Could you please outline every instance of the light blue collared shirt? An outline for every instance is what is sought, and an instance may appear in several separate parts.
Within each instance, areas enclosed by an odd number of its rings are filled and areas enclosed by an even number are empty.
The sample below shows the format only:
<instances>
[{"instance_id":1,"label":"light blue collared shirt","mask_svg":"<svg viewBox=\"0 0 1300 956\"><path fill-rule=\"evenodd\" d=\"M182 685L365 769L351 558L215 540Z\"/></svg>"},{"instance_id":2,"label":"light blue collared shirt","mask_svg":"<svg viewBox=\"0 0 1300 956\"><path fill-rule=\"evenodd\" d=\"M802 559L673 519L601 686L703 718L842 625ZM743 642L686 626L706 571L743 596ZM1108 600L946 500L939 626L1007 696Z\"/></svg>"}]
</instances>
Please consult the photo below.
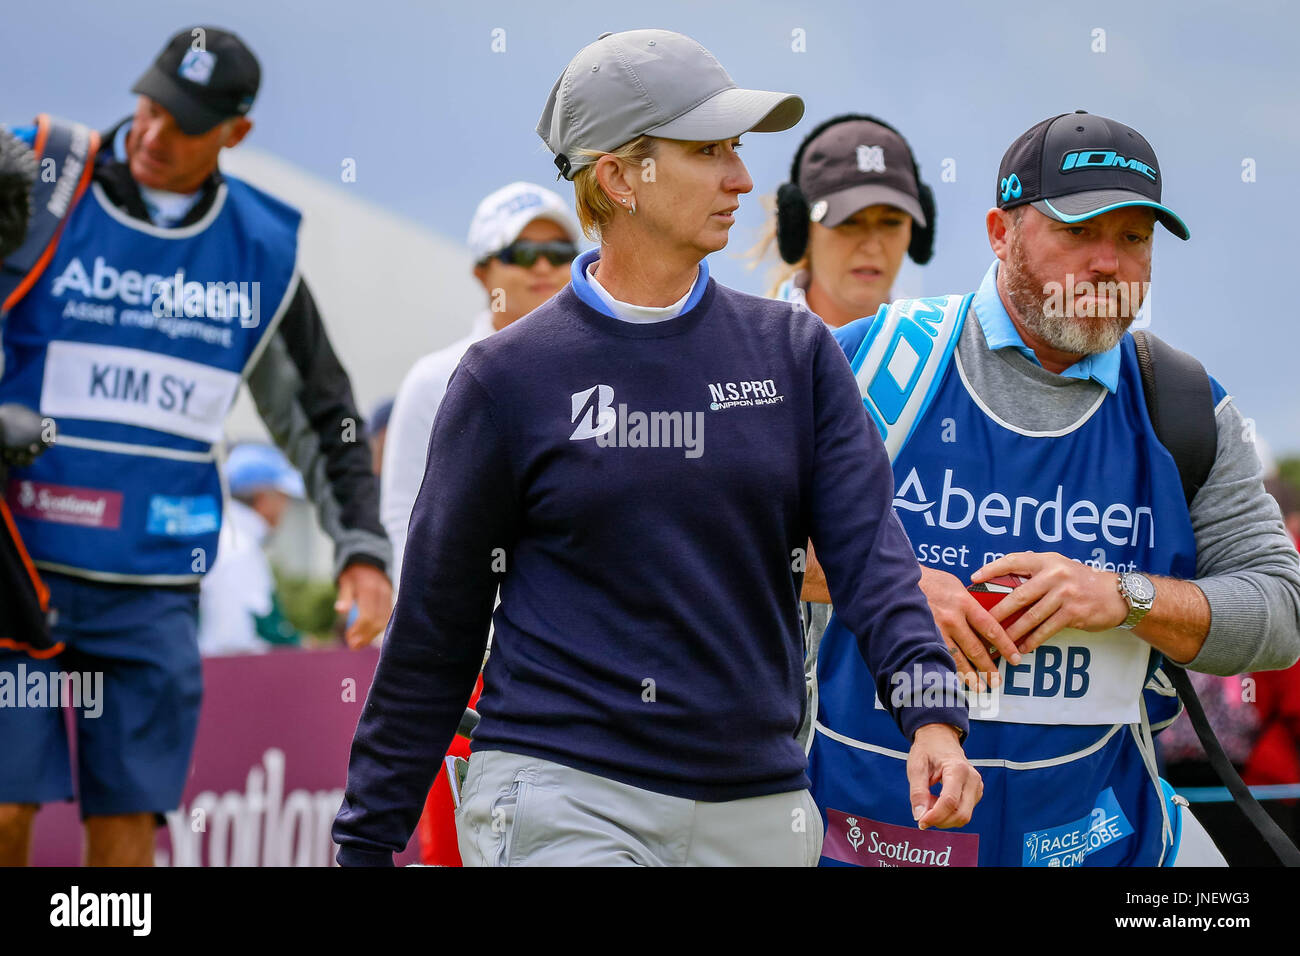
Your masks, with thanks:
<instances>
[{"instance_id":1,"label":"light blue collared shirt","mask_svg":"<svg viewBox=\"0 0 1300 956\"><path fill-rule=\"evenodd\" d=\"M989 349L995 351L1005 348L1014 348L1035 364L1041 364L1032 349L1026 345L1004 307L997 288L996 280L999 263L996 259L986 273L972 304L982 328ZM1114 394L1117 390L1120 367L1120 347L1118 343L1108 351L1086 356L1060 373L1064 377L1095 380Z\"/></svg>"}]
</instances>

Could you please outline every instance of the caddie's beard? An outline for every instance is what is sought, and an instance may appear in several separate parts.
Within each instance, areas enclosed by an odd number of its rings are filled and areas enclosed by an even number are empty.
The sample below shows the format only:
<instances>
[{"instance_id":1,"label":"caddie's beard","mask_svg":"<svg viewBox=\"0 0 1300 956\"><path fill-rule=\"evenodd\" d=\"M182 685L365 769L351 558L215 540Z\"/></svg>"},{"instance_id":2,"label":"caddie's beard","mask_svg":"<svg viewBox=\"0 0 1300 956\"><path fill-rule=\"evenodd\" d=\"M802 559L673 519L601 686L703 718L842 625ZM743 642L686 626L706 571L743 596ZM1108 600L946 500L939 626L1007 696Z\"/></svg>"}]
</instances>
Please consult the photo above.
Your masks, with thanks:
<instances>
[{"instance_id":1,"label":"caddie's beard","mask_svg":"<svg viewBox=\"0 0 1300 956\"><path fill-rule=\"evenodd\" d=\"M1050 289L1061 284L1059 280L1048 279L1034 272L1024 249L1019 229L1013 229L1010 241L1005 288L1020 320L1035 338L1052 348L1069 354L1090 355L1108 351L1118 343L1132 323L1139 303L1129 309L1130 315L1071 316L1065 308L1059 314L1046 312L1045 305L1051 296ZM1102 299L1095 304L1100 310L1106 300Z\"/></svg>"}]
</instances>

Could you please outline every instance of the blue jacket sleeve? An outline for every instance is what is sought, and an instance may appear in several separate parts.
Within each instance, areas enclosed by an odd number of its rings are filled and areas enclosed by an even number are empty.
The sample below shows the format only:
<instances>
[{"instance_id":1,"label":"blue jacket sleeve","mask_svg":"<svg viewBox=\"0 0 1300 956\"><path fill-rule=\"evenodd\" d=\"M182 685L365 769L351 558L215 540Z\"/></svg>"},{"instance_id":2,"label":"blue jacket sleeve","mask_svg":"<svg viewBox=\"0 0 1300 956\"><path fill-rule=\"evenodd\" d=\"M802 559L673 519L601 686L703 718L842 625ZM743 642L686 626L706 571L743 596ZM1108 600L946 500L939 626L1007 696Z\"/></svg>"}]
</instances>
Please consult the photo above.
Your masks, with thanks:
<instances>
[{"instance_id":1,"label":"blue jacket sleeve","mask_svg":"<svg viewBox=\"0 0 1300 956\"><path fill-rule=\"evenodd\" d=\"M961 702L959 678L919 585L920 571L911 543L893 511L893 475L883 442L867 417L847 360L829 332L822 328L814 360L815 444L810 522L812 542L824 571L837 615L858 641L860 651L875 679L878 696L909 741L917 728L930 723L952 724L965 734L969 721L965 705L929 706L935 695L920 693L937 679L945 702Z\"/></svg>"},{"instance_id":2,"label":"blue jacket sleeve","mask_svg":"<svg viewBox=\"0 0 1300 956\"><path fill-rule=\"evenodd\" d=\"M463 363L453 375L431 432L425 475L412 512L395 609L390 619L379 662L352 745L345 796L332 831L340 865L392 865L392 855L406 846L469 698L483 660L499 577L493 569L493 549L512 550L518 500L505 438L487 394Z\"/></svg>"}]
</instances>

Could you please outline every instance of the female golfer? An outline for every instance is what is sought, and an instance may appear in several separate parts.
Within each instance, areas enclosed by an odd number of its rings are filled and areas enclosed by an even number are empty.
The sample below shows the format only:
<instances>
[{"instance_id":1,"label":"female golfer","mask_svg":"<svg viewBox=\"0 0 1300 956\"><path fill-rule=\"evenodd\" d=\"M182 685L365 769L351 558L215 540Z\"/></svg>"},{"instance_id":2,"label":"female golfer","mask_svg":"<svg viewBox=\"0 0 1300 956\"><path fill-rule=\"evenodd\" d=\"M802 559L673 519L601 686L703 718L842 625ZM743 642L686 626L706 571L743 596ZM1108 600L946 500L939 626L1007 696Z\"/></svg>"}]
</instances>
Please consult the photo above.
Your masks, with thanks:
<instances>
[{"instance_id":1,"label":"female golfer","mask_svg":"<svg viewBox=\"0 0 1300 956\"><path fill-rule=\"evenodd\" d=\"M803 547L811 536L822 553L830 588L911 748L906 773L919 826L963 826L983 787L959 746L967 718L962 705L891 695L890 674L953 688L957 677L919 589L917 562L891 510L892 480L883 445L868 424L848 363L822 323L788 305L735 292L710 280L705 256L725 247L739 200L753 185L736 151L741 133L789 129L803 113L795 96L737 88L708 50L681 34L644 29L602 36L574 57L553 88L538 128L564 177L574 181L580 221L601 246L574 260L571 284L524 319L470 348L450 382L429 441L438 476L421 486L410 524L397 606L353 744L346 795L332 832L344 865L385 864L405 844L475 679L491 619L495 629L471 760L456 815L466 865L815 864L823 836L795 735L804 709L798 603ZM829 507L830 494L855 502L851 511Z\"/></svg>"}]
</instances>

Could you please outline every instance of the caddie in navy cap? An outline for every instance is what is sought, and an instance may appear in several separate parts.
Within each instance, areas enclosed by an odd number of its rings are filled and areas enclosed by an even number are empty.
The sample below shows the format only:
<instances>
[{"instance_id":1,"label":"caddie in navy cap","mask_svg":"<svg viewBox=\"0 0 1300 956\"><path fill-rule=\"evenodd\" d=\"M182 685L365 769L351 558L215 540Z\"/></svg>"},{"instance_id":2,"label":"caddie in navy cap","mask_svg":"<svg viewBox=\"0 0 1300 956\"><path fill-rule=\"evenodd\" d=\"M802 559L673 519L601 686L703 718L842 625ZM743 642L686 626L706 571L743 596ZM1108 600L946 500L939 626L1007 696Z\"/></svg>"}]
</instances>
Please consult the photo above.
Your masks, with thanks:
<instances>
[{"instance_id":1,"label":"caddie in navy cap","mask_svg":"<svg viewBox=\"0 0 1300 956\"><path fill-rule=\"evenodd\" d=\"M834 338L850 362L862 401L892 457L895 516L918 551L921 583L939 633L968 689L1000 688L983 702L970 695L968 752L984 799L961 834L945 836L944 865L1137 867L1226 865L1225 857L1169 781L1156 772L1152 731L1175 721L1192 672L1240 674L1259 666L1291 667L1300 649L1300 558L1262 482L1254 443L1240 439L1249 420L1203 364L1159 337L1185 324L1199 302L1150 304L1153 251L1161 228L1187 240L1187 225L1163 203L1161 169L1147 139L1115 120L1079 112L1051 116L1017 138L1001 161L994 204L982 216L993 258L976 284L896 302L837 329ZM866 665L837 598L817 647L816 731L808 742L814 804L854 808L855 818L829 813L823 853L837 863L873 865L857 853L862 827L910 827L923 807L898 774L897 732L871 698L879 670ZM1016 672L1068 671L1072 654L1091 677L1056 695L1017 688ZM1100 813L1123 826L1094 828L1089 842L1076 821ZM1262 334L1239 309L1232 331L1241 339ZM845 515L856 503L844 494L823 506Z\"/></svg>"},{"instance_id":2,"label":"caddie in navy cap","mask_svg":"<svg viewBox=\"0 0 1300 956\"><path fill-rule=\"evenodd\" d=\"M194 27L179 32L170 39L155 61L133 86L131 91L150 97L169 111L184 134L192 136L204 133L226 119L246 115L251 108L260 84L260 67L256 58L240 38L233 33L213 27Z\"/></svg>"},{"instance_id":3,"label":"caddie in navy cap","mask_svg":"<svg viewBox=\"0 0 1300 956\"><path fill-rule=\"evenodd\" d=\"M1125 124L1080 110L1045 119L1020 136L1004 154L998 176L997 206L1005 209L1031 203L1041 213L1060 222L1076 222L1122 207L1138 205L1154 208L1158 220L1175 235L1185 240L1191 235L1182 219L1161 203L1161 176L1154 151L1145 138Z\"/></svg>"},{"instance_id":4,"label":"caddie in navy cap","mask_svg":"<svg viewBox=\"0 0 1300 956\"><path fill-rule=\"evenodd\" d=\"M24 645L56 666L61 651L93 653L96 673L112 691L103 698L106 733L76 735L77 760L69 763L70 732L58 709L0 710L0 867L29 863L33 821L40 804L76 797L85 827L85 862L91 866L143 866L153 863L156 815L178 808L191 770L201 702L199 583L231 536L224 521L241 521L219 469L227 415L242 381L297 472L312 477L307 490L334 545L335 610L346 620L345 640L356 649L380 634L392 610L391 548L378 514L379 491L368 446L345 438L362 418L300 264L301 213L289 203L222 170L219 156L249 134L260 65L238 37L211 26L177 32L134 85L134 111L103 129L41 113L11 132L24 149L0 136L0 311L5 330L23 330L26 348L6 351L0 382L0 485L25 489L0 522L0 643ZM0 653L0 685L22 658ZM112 384L104 376L138 383L130 401ZM63 441L66 421L83 442ZM247 539L248 525L235 524L235 536ZM64 489L51 504L46 488Z\"/></svg>"}]
</instances>

